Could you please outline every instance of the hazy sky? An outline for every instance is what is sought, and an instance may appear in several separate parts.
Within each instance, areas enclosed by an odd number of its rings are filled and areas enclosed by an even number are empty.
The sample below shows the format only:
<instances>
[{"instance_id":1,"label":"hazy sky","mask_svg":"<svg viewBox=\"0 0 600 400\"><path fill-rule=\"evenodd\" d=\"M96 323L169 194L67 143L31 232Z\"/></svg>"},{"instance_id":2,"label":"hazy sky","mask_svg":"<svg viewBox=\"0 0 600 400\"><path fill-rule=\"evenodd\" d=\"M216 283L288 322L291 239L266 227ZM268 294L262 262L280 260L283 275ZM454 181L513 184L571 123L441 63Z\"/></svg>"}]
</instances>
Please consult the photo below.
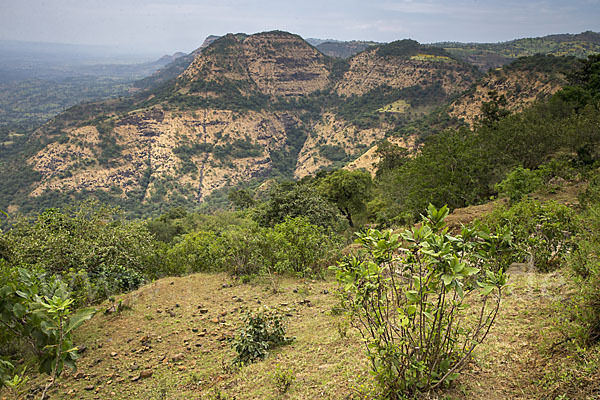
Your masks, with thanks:
<instances>
[{"instance_id":1,"label":"hazy sky","mask_svg":"<svg viewBox=\"0 0 600 400\"><path fill-rule=\"evenodd\" d=\"M18 40L107 45L159 54L181 51L188 52L198 47L206 36L213 34L221 35L230 32L252 33L276 29L286 30L306 37L384 41L411 38L421 42L452 41L492 42L557 33L577 33L587 30L600 31L600 0L458 0L454 1L436 0L318 0L267 0L261 1L223 0L0 0L0 40Z\"/></svg>"}]
</instances>

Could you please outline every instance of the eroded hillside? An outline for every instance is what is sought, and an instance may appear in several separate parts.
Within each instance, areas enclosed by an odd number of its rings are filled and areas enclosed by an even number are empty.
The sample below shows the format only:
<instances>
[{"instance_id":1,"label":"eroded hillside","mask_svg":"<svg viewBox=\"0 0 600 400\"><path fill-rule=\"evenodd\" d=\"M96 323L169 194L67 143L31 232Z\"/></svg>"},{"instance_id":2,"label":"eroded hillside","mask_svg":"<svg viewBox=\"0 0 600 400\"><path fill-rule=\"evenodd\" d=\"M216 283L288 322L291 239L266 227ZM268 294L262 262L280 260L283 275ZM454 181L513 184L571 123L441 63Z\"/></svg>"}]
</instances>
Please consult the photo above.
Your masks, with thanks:
<instances>
[{"instance_id":1,"label":"eroded hillside","mask_svg":"<svg viewBox=\"0 0 600 400\"><path fill-rule=\"evenodd\" d=\"M30 198L101 193L104 199L145 204L183 205L200 202L216 191L255 179L262 180L275 177L300 178L326 168L338 168L354 161L348 168L365 168L373 172L377 159L373 147L386 137L412 150L419 135L430 134L418 125L403 131L404 126L423 119L434 109L470 87L475 88L453 103L450 115L472 123L491 89L505 95L511 107L517 109L541 96L552 93L564 84L567 66L529 70L526 64L494 73L473 86L479 77L477 70L441 49L427 46L408 40L372 47L346 61L325 56L297 35L276 31L252 35L230 34L211 41L194 53L194 61L175 79L140 91L131 97L78 106L60 115L32 135L32 143L38 143L36 152L28 155L26 163L39 178L26 191Z\"/></svg>"},{"instance_id":2,"label":"eroded hillside","mask_svg":"<svg viewBox=\"0 0 600 400\"><path fill-rule=\"evenodd\" d=\"M505 97L506 103L503 107L512 112L519 112L536 101L541 100L550 96L567 84L567 75L577 68L576 59L561 59L556 57L539 55L534 57L521 59L506 67L491 71L466 93L451 103L449 110L451 116L463 120L471 126L479 119L483 103L491 100L493 95Z\"/></svg>"}]
</instances>

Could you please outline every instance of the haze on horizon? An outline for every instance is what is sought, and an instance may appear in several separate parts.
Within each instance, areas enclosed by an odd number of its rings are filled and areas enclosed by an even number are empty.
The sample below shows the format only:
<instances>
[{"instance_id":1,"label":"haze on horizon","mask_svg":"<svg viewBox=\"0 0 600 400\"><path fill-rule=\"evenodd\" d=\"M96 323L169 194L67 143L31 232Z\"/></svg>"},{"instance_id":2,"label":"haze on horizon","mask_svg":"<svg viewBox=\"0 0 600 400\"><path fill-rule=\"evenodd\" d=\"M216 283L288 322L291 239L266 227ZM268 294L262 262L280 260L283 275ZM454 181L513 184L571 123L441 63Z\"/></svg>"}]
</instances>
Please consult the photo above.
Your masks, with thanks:
<instances>
[{"instance_id":1,"label":"haze on horizon","mask_svg":"<svg viewBox=\"0 0 600 400\"><path fill-rule=\"evenodd\" d=\"M524 1L508 0L501 2L490 0L374 0L370 2L351 0L316 1L312 0L298 1L270 0L259 1L237 0L29 0L14 1L4 0L0 6L0 40L12 40L109 46L115 50L157 55L179 51L190 52L201 44L205 37L212 34L221 35L231 32L251 33L279 29L298 34L304 37L345 40L370 40L382 42L411 38L423 43L446 41L475 42L494 42L559 33L578 33L589 30L600 31L600 0L542 0Z\"/></svg>"}]
</instances>

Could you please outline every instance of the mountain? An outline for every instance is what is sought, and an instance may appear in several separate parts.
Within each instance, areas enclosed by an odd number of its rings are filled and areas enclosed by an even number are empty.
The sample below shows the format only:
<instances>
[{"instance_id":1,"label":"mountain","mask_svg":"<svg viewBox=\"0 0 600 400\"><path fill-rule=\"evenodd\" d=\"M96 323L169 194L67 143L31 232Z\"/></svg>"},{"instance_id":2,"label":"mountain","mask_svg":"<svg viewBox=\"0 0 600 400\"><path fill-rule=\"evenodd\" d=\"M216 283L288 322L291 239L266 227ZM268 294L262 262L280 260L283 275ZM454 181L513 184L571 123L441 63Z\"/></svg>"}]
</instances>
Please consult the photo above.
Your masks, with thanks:
<instances>
[{"instance_id":1,"label":"mountain","mask_svg":"<svg viewBox=\"0 0 600 400\"><path fill-rule=\"evenodd\" d=\"M600 33L588 31L577 34L564 34L550 35L542 37L518 39L499 43L467 43L445 42L432 44L432 46L441 47L457 57L475 65L484 71L504 65L519 57L543 54L561 56L572 56L580 58L584 58L591 54L600 53Z\"/></svg>"},{"instance_id":2,"label":"mountain","mask_svg":"<svg viewBox=\"0 0 600 400\"><path fill-rule=\"evenodd\" d=\"M435 129L430 114L468 90L482 102L493 79L489 76L480 81L481 73L474 67L440 47L422 45L412 40L403 40L370 47L347 60L326 56L297 35L279 31L250 34L230 34L214 39L189 55L179 57L137 87L137 91L129 97L75 106L53 119L33 133L21 158L5 159L0 167L6 179L0 185L1 209L20 205L23 210L55 205L73 198L98 197L105 201L120 204L135 215L203 202L207 197L237 185L274 178L300 178L326 168L338 168L356 159L354 166L367 166L376 161L373 147L386 137L406 147L416 146L422 136ZM564 82L564 73L549 68L538 77L519 81L520 91L530 98L538 92L550 92ZM453 114L440 117L439 127L462 118L467 121L475 111L461 109L461 103L454 101ZM513 74L526 74L528 66L506 70L505 82L513 82ZM552 81L554 75L559 80L547 90L538 80Z\"/></svg>"},{"instance_id":3,"label":"mountain","mask_svg":"<svg viewBox=\"0 0 600 400\"><path fill-rule=\"evenodd\" d=\"M329 56L347 59L358 53L362 52L369 47L378 45L380 43L369 41L349 41L345 42L331 41L326 41L315 46L318 50L325 54Z\"/></svg>"},{"instance_id":4,"label":"mountain","mask_svg":"<svg viewBox=\"0 0 600 400\"><path fill-rule=\"evenodd\" d=\"M503 96L506 101L505 108L511 112L516 112L520 111L534 102L548 97L569 83L567 76L579 67L577 61L574 57L560 57L539 54L535 56L522 58L500 69L492 70L474 86L464 94L452 102L449 107L449 115L464 121L471 125L476 122L483 103L490 101L492 95Z\"/></svg>"}]
</instances>

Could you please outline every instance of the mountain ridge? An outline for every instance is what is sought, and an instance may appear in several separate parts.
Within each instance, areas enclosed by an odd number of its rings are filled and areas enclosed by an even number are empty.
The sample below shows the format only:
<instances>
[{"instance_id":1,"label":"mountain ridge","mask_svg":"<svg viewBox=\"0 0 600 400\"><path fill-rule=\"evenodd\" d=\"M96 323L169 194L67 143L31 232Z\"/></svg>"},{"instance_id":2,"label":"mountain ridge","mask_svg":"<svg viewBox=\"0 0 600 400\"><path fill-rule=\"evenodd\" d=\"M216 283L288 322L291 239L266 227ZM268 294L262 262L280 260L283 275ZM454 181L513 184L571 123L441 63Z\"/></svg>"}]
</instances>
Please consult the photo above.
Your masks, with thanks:
<instances>
[{"instance_id":1,"label":"mountain ridge","mask_svg":"<svg viewBox=\"0 0 600 400\"><path fill-rule=\"evenodd\" d=\"M30 188L21 188L20 194L44 203L61 196L69 198L94 195L128 206L143 204L154 207L197 204L213 193L248 181L272 178L300 178L326 168L338 168L359 157L388 136L409 135L398 142L415 147L421 132L403 129L474 85L481 75L475 68L443 49L406 40L371 47L345 61L324 55L297 35L278 30L251 35L230 34L215 39L195 52L193 60L177 77L155 82L139 89L132 97L78 106L58 116L35 132L30 141L38 149L27 157L27 164L36 176ZM171 65L183 70L184 64L175 64L189 55L177 58ZM458 112L446 118L469 120ZM371 151L369 163L376 162ZM356 165L368 165L357 160Z\"/></svg>"}]
</instances>

